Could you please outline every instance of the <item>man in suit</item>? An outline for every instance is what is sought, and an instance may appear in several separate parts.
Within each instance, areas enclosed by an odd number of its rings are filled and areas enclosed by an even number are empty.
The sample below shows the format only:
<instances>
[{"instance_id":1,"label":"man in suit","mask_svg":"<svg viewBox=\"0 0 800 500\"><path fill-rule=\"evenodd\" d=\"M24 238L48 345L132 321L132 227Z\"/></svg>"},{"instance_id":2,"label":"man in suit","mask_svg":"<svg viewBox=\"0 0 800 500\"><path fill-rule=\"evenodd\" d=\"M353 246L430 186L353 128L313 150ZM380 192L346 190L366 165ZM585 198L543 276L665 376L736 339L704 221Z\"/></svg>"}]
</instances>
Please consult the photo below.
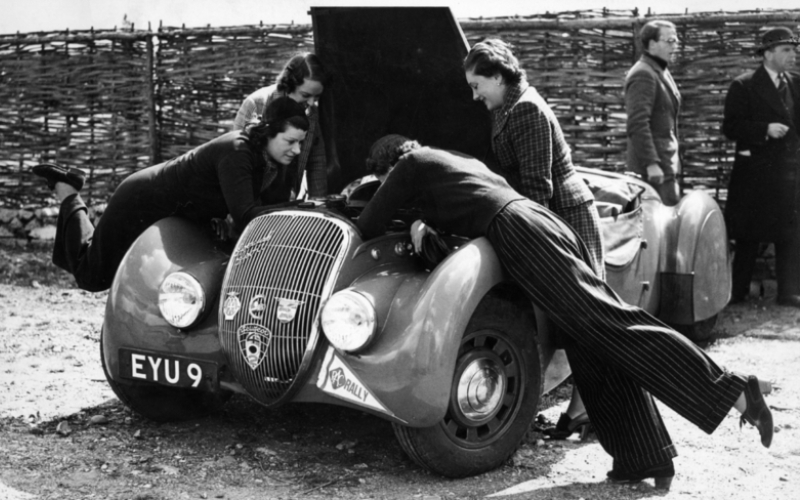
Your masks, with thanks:
<instances>
[{"instance_id":1,"label":"man in suit","mask_svg":"<svg viewBox=\"0 0 800 500\"><path fill-rule=\"evenodd\" d=\"M625 84L625 101L627 116L627 170L639 174L658 191L664 204L674 206L679 202L680 192L677 177L681 168L678 143L678 118L681 102L681 96L668 68L669 63L678 47L679 41L674 24L667 21L653 20L644 25L639 34L644 53L627 74Z\"/></svg>"},{"instance_id":2,"label":"man in suit","mask_svg":"<svg viewBox=\"0 0 800 500\"><path fill-rule=\"evenodd\" d=\"M795 66L796 47L800 42L788 28L778 27L765 31L758 52L764 61L757 69L737 77L730 86L725 103L722 131L729 139L736 141L736 154L728 192L725 214L730 237L736 240L733 264L732 303L746 300L760 242L773 242L775 246L779 304L800 308L800 189L798 185L800 174L800 138L797 127L800 123L800 74L788 71Z\"/></svg>"}]
</instances>

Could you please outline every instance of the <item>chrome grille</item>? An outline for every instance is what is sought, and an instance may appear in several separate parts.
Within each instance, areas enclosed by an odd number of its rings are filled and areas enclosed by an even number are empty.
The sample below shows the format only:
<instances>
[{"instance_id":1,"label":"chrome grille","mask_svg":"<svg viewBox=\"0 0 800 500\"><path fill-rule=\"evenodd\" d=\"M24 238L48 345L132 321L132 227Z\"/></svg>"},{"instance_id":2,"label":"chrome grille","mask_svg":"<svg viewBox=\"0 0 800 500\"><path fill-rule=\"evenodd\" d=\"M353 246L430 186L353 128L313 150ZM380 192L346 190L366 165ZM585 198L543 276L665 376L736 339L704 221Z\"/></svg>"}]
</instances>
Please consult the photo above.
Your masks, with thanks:
<instances>
[{"instance_id":1,"label":"chrome grille","mask_svg":"<svg viewBox=\"0 0 800 500\"><path fill-rule=\"evenodd\" d=\"M349 240L345 222L313 212L279 212L258 217L247 226L231 256L223 283L219 316L220 340L236 378L255 400L267 405L278 404L288 397L303 379L303 372L310 362L318 334L316 320L320 305L330 295ZM292 307L284 308L283 322L278 318L278 305L294 302L298 304L294 318L285 323L287 310L290 316ZM234 296L240 301L240 309L231 317L230 309L226 320L225 310L226 298ZM248 362L246 349L251 356ZM251 314L251 304L256 311Z\"/></svg>"}]
</instances>

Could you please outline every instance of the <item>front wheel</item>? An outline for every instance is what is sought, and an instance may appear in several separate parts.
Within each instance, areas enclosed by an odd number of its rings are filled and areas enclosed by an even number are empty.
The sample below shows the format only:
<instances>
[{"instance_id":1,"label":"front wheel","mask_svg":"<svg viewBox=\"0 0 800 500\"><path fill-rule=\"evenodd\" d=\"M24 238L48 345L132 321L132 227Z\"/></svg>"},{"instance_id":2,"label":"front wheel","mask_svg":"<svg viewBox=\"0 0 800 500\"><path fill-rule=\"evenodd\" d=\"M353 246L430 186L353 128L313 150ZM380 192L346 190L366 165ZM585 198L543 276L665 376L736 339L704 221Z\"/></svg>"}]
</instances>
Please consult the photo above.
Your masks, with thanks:
<instances>
[{"instance_id":1,"label":"front wheel","mask_svg":"<svg viewBox=\"0 0 800 500\"><path fill-rule=\"evenodd\" d=\"M426 428L414 428L393 424L395 433L404 451L419 465L438 474L455 478L479 474L500 466L515 452L535 416L542 389L541 365L533 310L523 301L514 302L511 298L488 295L483 300L469 322L460 345L447 413L439 424Z\"/></svg>"},{"instance_id":2,"label":"front wheel","mask_svg":"<svg viewBox=\"0 0 800 500\"><path fill-rule=\"evenodd\" d=\"M231 396L230 391L224 391L217 393L206 392L189 389L169 387L153 384L128 384L117 381L112 378L107 369L103 345L103 335L101 334L100 346L101 362L106 379L116 396L133 411L148 419L160 422L182 421L200 418L220 410Z\"/></svg>"}]
</instances>

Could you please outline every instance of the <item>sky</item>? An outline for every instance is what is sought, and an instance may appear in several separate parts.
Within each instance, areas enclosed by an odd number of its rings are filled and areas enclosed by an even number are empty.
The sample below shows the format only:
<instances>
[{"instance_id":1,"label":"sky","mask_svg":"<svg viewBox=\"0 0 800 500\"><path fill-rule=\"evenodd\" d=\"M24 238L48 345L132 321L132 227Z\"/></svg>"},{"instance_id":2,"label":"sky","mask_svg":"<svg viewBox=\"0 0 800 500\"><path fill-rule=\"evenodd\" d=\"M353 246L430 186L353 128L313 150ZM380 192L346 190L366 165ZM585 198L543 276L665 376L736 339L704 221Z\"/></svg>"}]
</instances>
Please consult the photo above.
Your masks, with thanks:
<instances>
[{"instance_id":1,"label":"sky","mask_svg":"<svg viewBox=\"0 0 800 500\"><path fill-rule=\"evenodd\" d=\"M213 27L264 24L307 24L311 21L307 13L310 6L392 5L397 6L419 5L434 6L449 6L457 19L475 17L524 16L552 11L578 10L607 8L617 10L638 8L643 13L650 9L653 13L672 14L699 12L752 10L756 8L775 9L800 9L800 0L560 0L556 2L538 2L534 0L458 0L418 1L400 0L380 2L373 0L133 0L4 0L0 15L0 34L63 30L110 29L123 26L123 19L133 22L136 29L147 29L149 23L156 30L160 22L165 26L203 27L209 25Z\"/></svg>"}]
</instances>

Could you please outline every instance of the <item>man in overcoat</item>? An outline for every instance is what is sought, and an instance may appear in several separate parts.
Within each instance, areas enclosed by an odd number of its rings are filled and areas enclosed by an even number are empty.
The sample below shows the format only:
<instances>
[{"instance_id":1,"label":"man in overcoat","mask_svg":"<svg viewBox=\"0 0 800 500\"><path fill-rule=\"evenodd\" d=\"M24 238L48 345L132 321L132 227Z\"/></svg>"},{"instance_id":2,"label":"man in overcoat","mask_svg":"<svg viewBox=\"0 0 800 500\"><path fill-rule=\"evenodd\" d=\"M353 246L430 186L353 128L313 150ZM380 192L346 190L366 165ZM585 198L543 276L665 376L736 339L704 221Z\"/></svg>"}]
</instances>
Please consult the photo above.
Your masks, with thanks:
<instances>
[{"instance_id":1,"label":"man in overcoat","mask_svg":"<svg viewBox=\"0 0 800 500\"><path fill-rule=\"evenodd\" d=\"M627 74L625 82L625 101L627 116L627 170L639 174L658 191L664 204L674 207L680 199L680 191L677 177L681 169L678 140L678 119L681 103L681 96L668 68L669 63L678 47L679 41L674 24L667 21L655 20L645 24L639 34L644 53Z\"/></svg>"},{"instance_id":2,"label":"man in overcoat","mask_svg":"<svg viewBox=\"0 0 800 500\"><path fill-rule=\"evenodd\" d=\"M800 123L800 74L789 70L794 67L798 40L788 28L778 27L764 32L758 51L764 61L757 69L737 77L730 86L725 102L722 130L726 137L736 142L736 154L730 182L725 212L729 235L735 242L733 273L732 302L741 302L747 297L760 242L773 242L775 246L779 304L800 308L800 187L800 138L797 127Z\"/></svg>"}]
</instances>

